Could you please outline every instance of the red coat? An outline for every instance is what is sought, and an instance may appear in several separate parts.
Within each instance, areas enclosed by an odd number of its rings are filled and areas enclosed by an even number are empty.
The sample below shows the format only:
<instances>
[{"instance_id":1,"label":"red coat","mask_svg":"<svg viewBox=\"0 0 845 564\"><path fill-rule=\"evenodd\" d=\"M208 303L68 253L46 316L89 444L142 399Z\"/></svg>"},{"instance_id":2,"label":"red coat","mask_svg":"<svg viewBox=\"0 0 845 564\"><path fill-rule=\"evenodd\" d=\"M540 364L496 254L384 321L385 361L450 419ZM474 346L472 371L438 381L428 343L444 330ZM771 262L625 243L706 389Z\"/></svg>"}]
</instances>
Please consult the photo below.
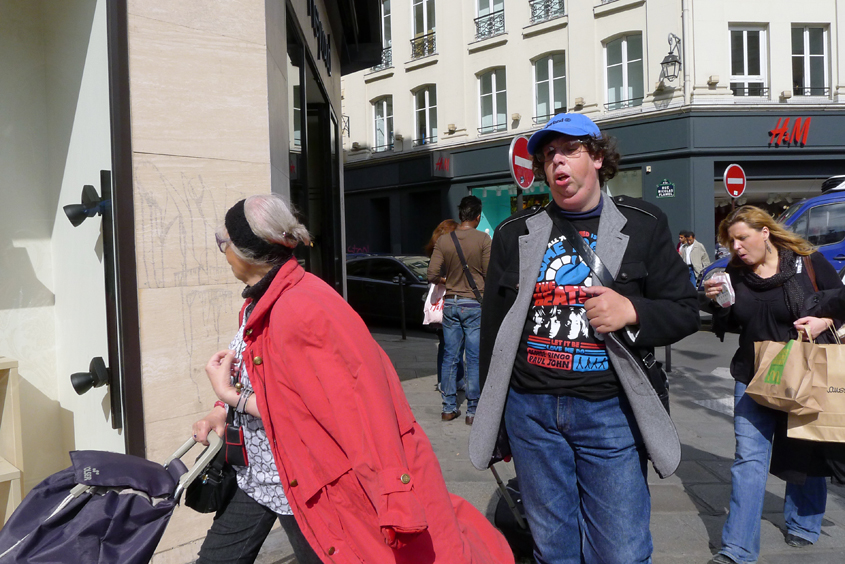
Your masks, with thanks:
<instances>
[{"instance_id":1,"label":"red coat","mask_svg":"<svg viewBox=\"0 0 845 564\"><path fill-rule=\"evenodd\" d=\"M392 364L370 334L362 320L335 290L291 260L283 266L250 316L245 331L246 350L243 355L288 501L306 538L325 563L410 564L513 564L513 555L501 534L468 502L447 492L439 464L427 437L414 418Z\"/></svg>"}]
</instances>

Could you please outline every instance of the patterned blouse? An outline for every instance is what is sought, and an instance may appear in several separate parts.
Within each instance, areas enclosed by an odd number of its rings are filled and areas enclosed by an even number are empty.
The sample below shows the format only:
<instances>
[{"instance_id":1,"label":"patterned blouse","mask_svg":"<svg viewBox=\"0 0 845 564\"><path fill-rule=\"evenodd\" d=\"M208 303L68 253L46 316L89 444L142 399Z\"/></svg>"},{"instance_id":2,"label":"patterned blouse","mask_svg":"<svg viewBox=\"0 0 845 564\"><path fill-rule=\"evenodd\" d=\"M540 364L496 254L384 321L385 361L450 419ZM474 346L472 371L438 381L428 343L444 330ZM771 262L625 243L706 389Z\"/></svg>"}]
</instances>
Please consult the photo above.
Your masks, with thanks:
<instances>
[{"instance_id":1,"label":"patterned blouse","mask_svg":"<svg viewBox=\"0 0 845 564\"><path fill-rule=\"evenodd\" d=\"M248 457L248 467L235 466L238 486L253 499L262 505L281 515L291 515L292 513L284 492L266 433L261 419L247 413L241 414L236 412L234 416L235 423L242 425ZM242 355L246 345L243 338L244 328L255 301L245 311L242 323L237 334L230 345L230 349L236 351L233 366L234 371L240 370L240 380L245 389L252 389L246 369L242 360ZM226 409L235 409L230 406Z\"/></svg>"}]
</instances>

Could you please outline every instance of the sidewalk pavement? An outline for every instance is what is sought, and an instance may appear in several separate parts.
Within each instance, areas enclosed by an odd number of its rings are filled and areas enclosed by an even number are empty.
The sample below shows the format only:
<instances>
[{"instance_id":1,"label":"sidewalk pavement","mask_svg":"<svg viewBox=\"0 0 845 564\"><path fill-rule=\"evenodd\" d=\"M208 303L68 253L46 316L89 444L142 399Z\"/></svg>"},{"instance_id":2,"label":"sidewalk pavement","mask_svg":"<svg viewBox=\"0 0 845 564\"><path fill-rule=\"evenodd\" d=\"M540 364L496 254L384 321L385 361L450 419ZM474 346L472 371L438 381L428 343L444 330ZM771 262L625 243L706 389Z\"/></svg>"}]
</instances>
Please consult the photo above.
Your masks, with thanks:
<instances>
[{"instance_id":1,"label":"sidewalk pavement","mask_svg":"<svg viewBox=\"0 0 845 564\"><path fill-rule=\"evenodd\" d=\"M702 331L672 346L671 399L672 416L682 441L683 460L676 474L663 481L649 468L649 481L652 497L651 529L654 541L653 564L706 563L718 549L730 497L730 467L735 452L732 423L733 381L727 368L736 346L735 336L721 343L711 334ZM413 411L429 438L440 461L448 489L471 502L491 519L499 496L492 473L476 471L469 461L467 451L470 427L464 424L464 416L446 424L440 420L440 395L436 390L436 336L412 331L404 342L398 331L376 328L373 334L394 363ZM782 480L769 476L761 530L761 564L781 564L798 562L810 564L841 564L845 558L845 487L829 486L827 509L819 541L813 546L795 550L784 543L783 499L785 486ZM283 533L275 530L262 553L261 564L290 564L295 562ZM513 477L513 465L501 463L496 466L503 480Z\"/></svg>"}]
</instances>

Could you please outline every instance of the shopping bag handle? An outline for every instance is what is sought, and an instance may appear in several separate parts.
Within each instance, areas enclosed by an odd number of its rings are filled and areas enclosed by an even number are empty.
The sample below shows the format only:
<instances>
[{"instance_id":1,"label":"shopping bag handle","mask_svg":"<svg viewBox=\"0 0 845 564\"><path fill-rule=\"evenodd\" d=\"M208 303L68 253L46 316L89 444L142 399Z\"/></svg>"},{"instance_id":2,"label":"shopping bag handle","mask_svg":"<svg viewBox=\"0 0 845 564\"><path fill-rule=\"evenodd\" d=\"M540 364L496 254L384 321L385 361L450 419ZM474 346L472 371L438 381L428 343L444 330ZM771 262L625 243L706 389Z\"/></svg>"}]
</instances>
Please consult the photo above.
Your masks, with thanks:
<instances>
[{"instance_id":1,"label":"shopping bag handle","mask_svg":"<svg viewBox=\"0 0 845 564\"><path fill-rule=\"evenodd\" d=\"M207 439L209 446L197 459L189 471L181 476L173 497L178 502L183 491L201 474L216 455L223 445L223 441L212 429L207 434ZM195 445L197 441L192 437L185 442L173 455L165 464L165 466L175 458L181 458L189 449Z\"/></svg>"}]
</instances>

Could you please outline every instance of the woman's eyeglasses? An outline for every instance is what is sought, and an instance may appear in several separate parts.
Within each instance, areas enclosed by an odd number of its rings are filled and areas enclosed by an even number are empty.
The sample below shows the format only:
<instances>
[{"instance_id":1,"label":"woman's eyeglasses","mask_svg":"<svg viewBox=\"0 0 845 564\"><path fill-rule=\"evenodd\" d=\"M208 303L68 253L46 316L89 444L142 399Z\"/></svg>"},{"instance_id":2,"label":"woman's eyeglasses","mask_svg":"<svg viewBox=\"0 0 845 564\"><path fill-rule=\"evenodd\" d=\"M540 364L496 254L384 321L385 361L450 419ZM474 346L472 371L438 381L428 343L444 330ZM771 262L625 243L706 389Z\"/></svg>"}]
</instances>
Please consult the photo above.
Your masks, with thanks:
<instances>
[{"instance_id":1,"label":"woman's eyeglasses","mask_svg":"<svg viewBox=\"0 0 845 564\"><path fill-rule=\"evenodd\" d=\"M557 145L550 145L544 148L542 155L545 162L549 162L553 160L556 154L560 154L567 158L572 158L578 156L581 151L583 142L580 140L570 140Z\"/></svg>"},{"instance_id":2,"label":"woman's eyeglasses","mask_svg":"<svg viewBox=\"0 0 845 564\"><path fill-rule=\"evenodd\" d=\"M215 237L217 245L221 253L225 254L226 250L226 246L231 243L230 239L222 238L219 234L215 233Z\"/></svg>"}]
</instances>

